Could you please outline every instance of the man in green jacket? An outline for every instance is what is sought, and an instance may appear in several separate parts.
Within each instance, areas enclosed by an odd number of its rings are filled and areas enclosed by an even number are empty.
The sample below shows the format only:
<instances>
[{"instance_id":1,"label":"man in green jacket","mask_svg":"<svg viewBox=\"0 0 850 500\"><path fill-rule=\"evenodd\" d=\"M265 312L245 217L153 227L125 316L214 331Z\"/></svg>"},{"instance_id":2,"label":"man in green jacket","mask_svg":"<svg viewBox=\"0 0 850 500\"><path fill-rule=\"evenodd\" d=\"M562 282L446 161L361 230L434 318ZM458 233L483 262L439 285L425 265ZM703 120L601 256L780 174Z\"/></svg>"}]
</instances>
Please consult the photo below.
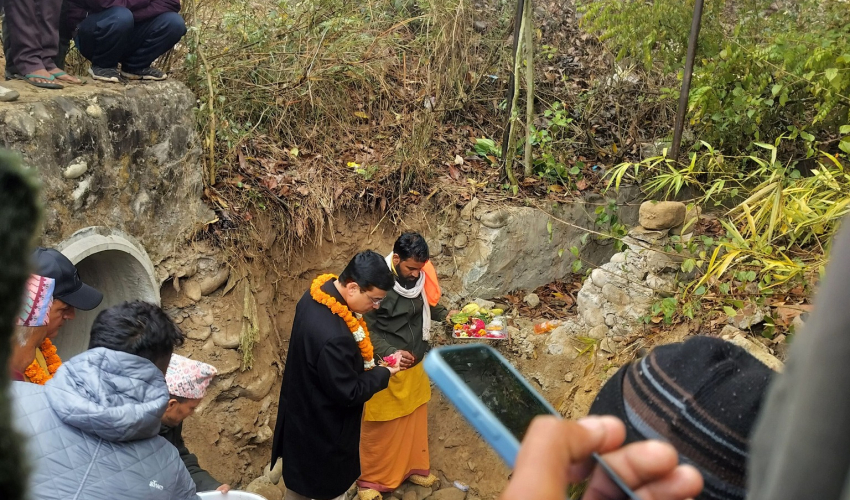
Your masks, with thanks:
<instances>
[{"instance_id":1,"label":"man in green jacket","mask_svg":"<svg viewBox=\"0 0 850 500\"><path fill-rule=\"evenodd\" d=\"M159 435L163 437L178 449L179 454L199 492L215 490L225 493L230 490L230 486L219 482L200 466L197 457L189 451L184 442L182 435L182 421L192 415L204 396L207 388L218 371L211 365L193 360L173 353L166 375L166 382L171 396L162 419L162 423Z\"/></svg>"},{"instance_id":2,"label":"man in green jacket","mask_svg":"<svg viewBox=\"0 0 850 500\"><path fill-rule=\"evenodd\" d=\"M393 357L391 364L398 363L402 370L390 380L388 388L379 392L365 405L363 422L361 428L361 473L358 496L362 500L375 500L381 497L381 492L393 491L405 480L424 486L431 486L437 479L430 471L427 425L427 403L430 398L430 382L420 363L428 350L432 324L445 321L448 311L438 304L440 289L433 266L429 262L429 249L425 240L419 233L409 232L399 237L386 261L395 278L394 288L389 291L376 310L364 314L371 336L375 354L382 358Z\"/></svg>"}]
</instances>

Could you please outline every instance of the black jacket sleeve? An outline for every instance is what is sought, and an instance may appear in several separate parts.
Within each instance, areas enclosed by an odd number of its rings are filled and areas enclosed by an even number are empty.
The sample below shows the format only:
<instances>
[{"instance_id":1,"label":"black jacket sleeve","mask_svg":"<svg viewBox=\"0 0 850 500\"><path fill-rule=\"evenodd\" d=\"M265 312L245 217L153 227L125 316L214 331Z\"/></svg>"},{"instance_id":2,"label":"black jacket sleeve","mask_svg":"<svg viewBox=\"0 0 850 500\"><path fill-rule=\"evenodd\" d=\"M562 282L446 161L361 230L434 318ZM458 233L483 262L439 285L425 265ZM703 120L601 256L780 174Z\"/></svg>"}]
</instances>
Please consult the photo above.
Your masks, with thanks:
<instances>
[{"instance_id":1,"label":"black jacket sleeve","mask_svg":"<svg viewBox=\"0 0 850 500\"><path fill-rule=\"evenodd\" d=\"M349 347L342 344L351 340L342 338L336 338L327 342L320 353L317 363L317 368L320 386L329 398L342 406L353 406L363 404L367 401L376 393L388 386L390 375L389 370L383 367L376 367L371 370L360 373L353 368L354 364L363 361L358 352L355 356Z\"/></svg>"}]
</instances>

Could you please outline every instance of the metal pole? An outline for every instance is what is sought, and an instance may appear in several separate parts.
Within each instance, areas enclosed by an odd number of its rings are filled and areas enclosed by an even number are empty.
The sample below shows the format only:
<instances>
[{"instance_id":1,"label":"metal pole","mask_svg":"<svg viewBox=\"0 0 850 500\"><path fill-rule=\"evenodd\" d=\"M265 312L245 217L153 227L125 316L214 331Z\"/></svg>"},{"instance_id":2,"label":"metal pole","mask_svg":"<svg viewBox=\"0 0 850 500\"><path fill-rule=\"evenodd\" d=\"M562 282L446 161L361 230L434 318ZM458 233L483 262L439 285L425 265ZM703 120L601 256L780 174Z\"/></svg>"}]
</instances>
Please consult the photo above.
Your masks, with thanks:
<instances>
[{"instance_id":1,"label":"metal pole","mask_svg":"<svg viewBox=\"0 0 850 500\"><path fill-rule=\"evenodd\" d=\"M695 3L689 40L688 45L686 61L675 124L673 141L670 152L668 154L668 159L678 160L685 117L688 105L688 100L695 58L698 37L700 29L704 0L696 0Z\"/></svg>"}]
</instances>

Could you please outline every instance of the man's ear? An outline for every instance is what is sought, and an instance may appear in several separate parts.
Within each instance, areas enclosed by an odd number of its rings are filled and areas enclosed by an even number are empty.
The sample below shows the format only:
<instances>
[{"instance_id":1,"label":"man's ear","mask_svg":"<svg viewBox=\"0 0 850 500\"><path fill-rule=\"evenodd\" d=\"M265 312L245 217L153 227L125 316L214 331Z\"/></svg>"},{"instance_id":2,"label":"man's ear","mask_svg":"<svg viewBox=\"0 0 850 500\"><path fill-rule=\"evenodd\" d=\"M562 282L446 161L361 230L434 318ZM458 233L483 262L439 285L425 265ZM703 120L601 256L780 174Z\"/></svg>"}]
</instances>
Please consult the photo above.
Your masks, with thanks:
<instances>
[{"instance_id":1,"label":"man's ear","mask_svg":"<svg viewBox=\"0 0 850 500\"><path fill-rule=\"evenodd\" d=\"M359 285L354 281L351 281L345 285L345 288L349 297L353 297L360 289Z\"/></svg>"},{"instance_id":2,"label":"man's ear","mask_svg":"<svg viewBox=\"0 0 850 500\"><path fill-rule=\"evenodd\" d=\"M178 405L179 403L176 399L172 398L170 398L167 404L166 411L166 412L170 411Z\"/></svg>"},{"instance_id":3,"label":"man's ear","mask_svg":"<svg viewBox=\"0 0 850 500\"><path fill-rule=\"evenodd\" d=\"M399 265L401 261L399 255L394 253L392 257L392 263L394 268L397 268Z\"/></svg>"}]
</instances>

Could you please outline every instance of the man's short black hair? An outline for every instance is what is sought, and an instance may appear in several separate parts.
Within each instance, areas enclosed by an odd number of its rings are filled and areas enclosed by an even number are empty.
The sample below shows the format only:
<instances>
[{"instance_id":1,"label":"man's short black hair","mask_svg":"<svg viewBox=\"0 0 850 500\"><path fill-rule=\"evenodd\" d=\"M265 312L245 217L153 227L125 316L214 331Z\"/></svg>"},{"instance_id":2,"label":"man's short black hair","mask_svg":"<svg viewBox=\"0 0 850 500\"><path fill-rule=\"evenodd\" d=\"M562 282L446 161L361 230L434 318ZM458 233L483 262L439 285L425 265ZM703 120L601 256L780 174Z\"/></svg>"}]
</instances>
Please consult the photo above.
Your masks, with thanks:
<instances>
[{"instance_id":1,"label":"man's short black hair","mask_svg":"<svg viewBox=\"0 0 850 500\"><path fill-rule=\"evenodd\" d=\"M170 357L175 347L182 345L184 341L183 333L160 307L143 301L132 301L113 306L100 312L92 325L89 349L102 347L135 355L145 358L156 364Z\"/></svg>"},{"instance_id":2,"label":"man's short black hair","mask_svg":"<svg viewBox=\"0 0 850 500\"><path fill-rule=\"evenodd\" d=\"M371 250L367 250L359 253L354 256L339 276L339 281L344 285L353 282L357 283L362 290L368 290L374 287L386 291L392 289L394 285L394 279L391 271L384 258L379 254Z\"/></svg>"},{"instance_id":3,"label":"man's short black hair","mask_svg":"<svg viewBox=\"0 0 850 500\"><path fill-rule=\"evenodd\" d=\"M428 245L424 237L416 232L404 232L395 242L393 248L393 252L398 255L401 261L404 261L412 258L416 261L422 263L426 262L430 257Z\"/></svg>"}]
</instances>

